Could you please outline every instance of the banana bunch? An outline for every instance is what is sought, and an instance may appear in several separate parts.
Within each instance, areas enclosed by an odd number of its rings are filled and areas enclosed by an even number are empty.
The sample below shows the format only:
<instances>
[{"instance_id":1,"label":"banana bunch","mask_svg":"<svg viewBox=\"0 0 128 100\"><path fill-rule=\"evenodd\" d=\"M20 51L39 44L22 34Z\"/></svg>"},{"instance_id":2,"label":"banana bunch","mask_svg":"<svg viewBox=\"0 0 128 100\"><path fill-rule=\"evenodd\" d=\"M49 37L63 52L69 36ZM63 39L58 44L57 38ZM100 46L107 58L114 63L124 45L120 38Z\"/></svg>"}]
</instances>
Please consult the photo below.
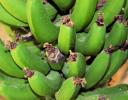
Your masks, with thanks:
<instances>
[{"instance_id":1,"label":"banana bunch","mask_svg":"<svg viewBox=\"0 0 128 100\"><path fill-rule=\"evenodd\" d=\"M106 87L106 84L111 78L125 62L128 58L128 0L12 0L0 0L0 100L128 100L128 84L121 84L114 87Z\"/></svg>"}]
</instances>

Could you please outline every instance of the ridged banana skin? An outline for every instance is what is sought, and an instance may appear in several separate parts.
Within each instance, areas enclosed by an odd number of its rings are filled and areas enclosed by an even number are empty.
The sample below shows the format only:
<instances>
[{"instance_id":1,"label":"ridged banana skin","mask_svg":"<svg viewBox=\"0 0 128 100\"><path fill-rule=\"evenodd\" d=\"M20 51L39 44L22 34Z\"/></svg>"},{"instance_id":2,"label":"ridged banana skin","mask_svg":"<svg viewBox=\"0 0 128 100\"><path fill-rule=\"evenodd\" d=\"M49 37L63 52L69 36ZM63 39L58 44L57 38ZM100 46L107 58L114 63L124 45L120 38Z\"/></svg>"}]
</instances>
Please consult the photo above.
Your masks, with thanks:
<instances>
[{"instance_id":1,"label":"ridged banana skin","mask_svg":"<svg viewBox=\"0 0 128 100\"><path fill-rule=\"evenodd\" d=\"M28 50L24 43L21 43L21 42L17 44L16 48L12 49L11 52L12 57L17 64L18 65L20 65L18 66L22 68L26 67L30 68L30 69L39 71L45 74L47 74L49 72L50 68L48 64L45 60L42 60L41 56L37 56L37 55Z\"/></svg>"},{"instance_id":2,"label":"ridged banana skin","mask_svg":"<svg viewBox=\"0 0 128 100\"><path fill-rule=\"evenodd\" d=\"M79 95L86 96L90 96L96 94L107 94L105 95L112 94L120 93L127 90L128 90L128 85L126 84L121 84L111 87L107 87L97 88L93 91L85 92L83 92Z\"/></svg>"},{"instance_id":3,"label":"ridged banana skin","mask_svg":"<svg viewBox=\"0 0 128 100\"><path fill-rule=\"evenodd\" d=\"M17 66L15 62L14 62L12 57L11 56L10 52L5 51L5 49L3 45L1 43L0 45L0 69L7 74L14 77L23 78L24 77L24 73L23 72L19 67L20 66Z\"/></svg>"},{"instance_id":4,"label":"ridged banana skin","mask_svg":"<svg viewBox=\"0 0 128 100\"><path fill-rule=\"evenodd\" d=\"M70 52L68 51L72 49L74 44L75 44L75 39L76 35L75 37L75 32L73 28L70 27L65 25L61 25L60 28L60 30L58 38L58 47L62 53L63 51L64 54L68 54Z\"/></svg>"},{"instance_id":5,"label":"ridged banana skin","mask_svg":"<svg viewBox=\"0 0 128 100\"><path fill-rule=\"evenodd\" d=\"M0 0L0 1L2 5L11 15L20 20L26 23L27 23L27 19L26 10L26 1L28 0L13 0L13 3L12 0Z\"/></svg>"},{"instance_id":6,"label":"ridged banana skin","mask_svg":"<svg viewBox=\"0 0 128 100\"><path fill-rule=\"evenodd\" d=\"M49 3L45 3L47 4L44 4L45 10L46 8L47 13L52 21L56 16L57 14L57 9Z\"/></svg>"},{"instance_id":7,"label":"ridged banana skin","mask_svg":"<svg viewBox=\"0 0 128 100\"><path fill-rule=\"evenodd\" d=\"M60 9L60 10L64 11L67 10L72 7L72 6L75 1L76 0L52 0Z\"/></svg>"},{"instance_id":8,"label":"ridged banana skin","mask_svg":"<svg viewBox=\"0 0 128 100\"><path fill-rule=\"evenodd\" d=\"M55 96L56 100L76 100L73 98L75 98L80 89L80 86L79 85L75 85L74 82L74 77L69 77L71 78L67 78L62 84L60 88L55 94Z\"/></svg>"},{"instance_id":9,"label":"ridged banana skin","mask_svg":"<svg viewBox=\"0 0 128 100\"><path fill-rule=\"evenodd\" d=\"M1 2L0 4L0 21L10 25L18 27L23 27L21 26L26 27L29 25L17 19L11 15L2 7Z\"/></svg>"},{"instance_id":10,"label":"ridged banana skin","mask_svg":"<svg viewBox=\"0 0 128 100\"><path fill-rule=\"evenodd\" d=\"M81 0L76 0L75 7L74 5L73 11L71 15L71 20L73 21L75 29L77 30L75 31L80 31L81 30L89 24L93 17L96 9L96 7L98 0L83 0L85 1Z\"/></svg>"},{"instance_id":11,"label":"ridged banana skin","mask_svg":"<svg viewBox=\"0 0 128 100\"><path fill-rule=\"evenodd\" d=\"M126 26L124 24L117 21L112 28L111 32L106 35L105 40L104 48L108 48L110 45L113 46L119 46L125 42L127 37L127 31L126 33L127 29Z\"/></svg>"},{"instance_id":12,"label":"ridged banana skin","mask_svg":"<svg viewBox=\"0 0 128 100\"><path fill-rule=\"evenodd\" d=\"M66 78L67 77L68 78L69 77L73 77L71 76L78 77L82 77L84 74L84 70L86 69L86 65L85 58L81 53L77 53L77 56L76 61L70 61L70 60L66 62L66 65L64 66L62 71Z\"/></svg>"},{"instance_id":13,"label":"ridged banana skin","mask_svg":"<svg viewBox=\"0 0 128 100\"><path fill-rule=\"evenodd\" d=\"M52 23L44 7L44 5L43 5L41 0L27 0L27 15L29 26L31 30L32 33L37 40L38 41L42 43L47 42L52 42L56 40L58 38L59 28Z\"/></svg>"},{"instance_id":14,"label":"ridged banana skin","mask_svg":"<svg viewBox=\"0 0 128 100\"><path fill-rule=\"evenodd\" d=\"M123 6L124 2L124 0L107 0L103 7L97 11L96 11L94 16L92 20L86 29L86 31L88 31L96 20L98 16L98 13L101 12L103 13L104 22L106 26L110 25L115 19L115 18L120 12Z\"/></svg>"},{"instance_id":15,"label":"ridged banana skin","mask_svg":"<svg viewBox=\"0 0 128 100\"><path fill-rule=\"evenodd\" d=\"M85 88L87 89L91 88L95 85L102 79L106 72L109 67L110 61L110 53L109 55L106 51L102 50L104 51L101 51L101 53L99 53L91 64L88 69L85 73L85 80L88 82L85 84Z\"/></svg>"},{"instance_id":16,"label":"ridged banana skin","mask_svg":"<svg viewBox=\"0 0 128 100\"><path fill-rule=\"evenodd\" d=\"M75 48L75 51L79 52L84 54L84 50L83 45L85 45L86 38L88 34L84 33L80 33L76 34Z\"/></svg>"},{"instance_id":17,"label":"ridged banana skin","mask_svg":"<svg viewBox=\"0 0 128 100\"><path fill-rule=\"evenodd\" d=\"M103 84L104 83L112 77L118 70L122 64L126 61L127 57L127 55L128 51L119 50L115 51L113 54L112 52L110 64L109 68L107 72L103 78L100 82L100 83L97 84Z\"/></svg>"},{"instance_id":18,"label":"ridged banana skin","mask_svg":"<svg viewBox=\"0 0 128 100\"><path fill-rule=\"evenodd\" d=\"M105 40L106 27L104 25L102 26L98 26L97 23L94 23L90 29L89 32L86 37L86 40L83 46L84 52L83 52L85 55L94 56L98 54L102 48L104 44Z\"/></svg>"},{"instance_id":19,"label":"ridged banana skin","mask_svg":"<svg viewBox=\"0 0 128 100\"><path fill-rule=\"evenodd\" d=\"M3 100L40 100L39 97L36 96L32 91L29 85L30 84L25 83L26 81L22 79L10 78L5 78L4 80L0 82L0 99Z\"/></svg>"},{"instance_id":20,"label":"ridged banana skin","mask_svg":"<svg viewBox=\"0 0 128 100\"><path fill-rule=\"evenodd\" d=\"M60 85L61 81L60 82L61 78L61 77L59 73L57 72L53 72L48 74L52 74L53 77L51 77L51 75L46 76L48 77L45 76L41 73L37 71L35 71L33 76L29 78L28 79L30 85L33 91L37 94L41 96L53 96L55 92L56 92Z\"/></svg>"}]
</instances>

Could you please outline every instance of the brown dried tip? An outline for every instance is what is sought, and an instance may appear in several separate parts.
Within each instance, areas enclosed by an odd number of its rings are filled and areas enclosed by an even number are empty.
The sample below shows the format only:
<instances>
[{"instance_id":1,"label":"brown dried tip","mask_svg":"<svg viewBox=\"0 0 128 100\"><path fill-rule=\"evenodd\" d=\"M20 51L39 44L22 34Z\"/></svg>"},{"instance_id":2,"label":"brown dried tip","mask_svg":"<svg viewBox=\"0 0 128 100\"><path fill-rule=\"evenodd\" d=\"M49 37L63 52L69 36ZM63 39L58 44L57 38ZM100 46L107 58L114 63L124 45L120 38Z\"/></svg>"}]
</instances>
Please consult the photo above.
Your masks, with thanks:
<instances>
[{"instance_id":1,"label":"brown dried tip","mask_svg":"<svg viewBox=\"0 0 128 100\"><path fill-rule=\"evenodd\" d=\"M124 20L124 22L123 22L126 27L128 27L128 20Z\"/></svg>"},{"instance_id":2,"label":"brown dried tip","mask_svg":"<svg viewBox=\"0 0 128 100\"><path fill-rule=\"evenodd\" d=\"M124 16L122 15L118 15L117 17L116 15L116 20L121 23L124 21Z\"/></svg>"},{"instance_id":3,"label":"brown dried tip","mask_svg":"<svg viewBox=\"0 0 128 100\"><path fill-rule=\"evenodd\" d=\"M77 55L77 53L76 52L72 52L70 49L69 53L70 52L69 58L66 60L72 61L76 61Z\"/></svg>"},{"instance_id":4,"label":"brown dried tip","mask_svg":"<svg viewBox=\"0 0 128 100\"><path fill-rule=\"evenodd\" d=\"M52 44L46 43L45 42L44 47L46 51L46 55L48 59L48 61L53 63L57 63L63 59L64 59L64 55L61 53L59 49L54 47Z\"/></svg>"},{"instance_id":5,"label":"brown dried tip","mask_svg":"<svg viewBox=\"0 0 128 100\"><path fill-rule=\"evenodd\" d=\"M105 97L106 96L101 95L98 97L98 100L110 100Z\"/></svg>"},{"instance_id":6,"label":"brown dried tip","mask_svg":"<svg viewBox=\"0 0 128 100\"><path fill-rule=\"evenodd\" d=\"M69 16L69 15L62 17L62 24L66 25L70 27L73 27L74 25L73 20L72 22Z\"/></svg>"},{"instance_id":7,"label":"brown dried tip","mask_svg":"<svg viewBox=\"0 0 128 100\"><path fill-rule=\"evenodd\" d=\"M101 13L98 13L98 17L96 22L98 26L104 26L104 22L103 13L99 12Z\"/></svg>"},{"instance_id":8,"label":"brown dried tip","mask_svg":"<svg viewBox=\"0 0 128 100\"><path fill-rule=\"evenodd\" d=\"M14 42L8 41L6 45L5 43L5 48L10 49L8 50L12 49L15 49L17 44L18 43Z\"/></svg>"},{"instance_id":9,"label":"brown dried tip","mask_svg":"<svg viewBox=\"0 0 128 100\"><path fill-rule=\"evenodd\" d=\"M97 3L96 9L99 10L102 6L103 8L103 6L106 2L106 0L99 0L98 5Z\"/></svg>"},{"instance_id":10,"label":"brown dried tip","mask_svg":"<svg viewBox=\"0 0 128 100\"><path fill-rule=\"evenodd\" d=\"M112 47L112 45L110 45L109 48L104 49L104 51L108 53L109 54L110 54L117 50L117 47Z\"/></svg>"},{"instance_id":11,"label":"brown dried tip","mask_svg":"<svg viewBox=\"0 0 128 100\"><path fill-rule=\"evenodd\" d=\"M49 2L46 0L42 0L43 4L47 4Z\"/></svg>"},{"instance_id":12,"label":"brown dried tip","mask_svg":"<svg viewBox=\"0 0 128 100\"><path fill-rule=\"evenodd\" d=\"M23 70L25 74L25 78L31 78L34 74L34 72L26 67L23 69Z\"/></svg>"},{"instance_id":13,"label":"brown dried tip","mask_svg":"<svg viewBox=\"0 0 128 100\"><path fill-rule=\"evenodd\" d=\"M120 49L124 51L128 49L128 40L126 40L126 42L120 46Z\"/></svg>"},{"instance_id":14,"label":"brown dried tip","mask_svg":"<svg viewBox=\"0 0 128 100\"><path fill-rule=\"evenodd\" d=\"M81 87L85 87L86 82L87 83L85 79L86 78L80 78L74 77L73 81L74 83L74 85L80 85Z\"/></svg>"}]
</instances>

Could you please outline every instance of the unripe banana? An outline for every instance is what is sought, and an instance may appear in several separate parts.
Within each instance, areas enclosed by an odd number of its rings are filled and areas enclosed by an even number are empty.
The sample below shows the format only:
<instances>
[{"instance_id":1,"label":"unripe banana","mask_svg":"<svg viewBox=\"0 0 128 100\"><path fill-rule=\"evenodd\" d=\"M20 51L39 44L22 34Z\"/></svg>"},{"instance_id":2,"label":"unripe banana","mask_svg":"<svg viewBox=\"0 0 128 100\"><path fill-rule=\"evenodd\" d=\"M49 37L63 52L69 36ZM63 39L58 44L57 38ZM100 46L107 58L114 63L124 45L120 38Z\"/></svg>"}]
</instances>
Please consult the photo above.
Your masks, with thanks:
<instances>
[{"instance_id":1,"label":"unripe banana","mask_svg":"<svg viewBox=\"0 0 128 100\"><path fill-rule=\"evenodd\" d=\"M20 43L15 44L17 43L12 43L13 47L11 49L11 53L12 57L17 64L22 68L27 67L31 69L39 71L45 74L47 74L48 73L50 69L48 63L47 64L46 60L42 60L41 56L39 56L35 54L30 51L29 50L23 42L18 42Z\"/></svg>"},{"instance_id":2,"label":"unripe banana","mask_svg":"<svg viewBox=\"0 0 128 100\"><path fill-rule=\"evenodd\" d=\"M56 46L55 48L52 44L46 43L44 45L46 57L47 57L48 62L53 70L61 70L64 64L65 58L64 56Z\"/></svg>"},{"instance_id":3,"label":"unripe banana","mask_svg":"<svg viewBox=\"0 0 128 100\"><path fill-rule=\"evenodd\" d=\"M67 77L73 77L71 76L78 77L82 77L84 75L84 71L86 67L85 57L80 53L76 52L70 52L70 55L67 62L65 64L65 66L64 66L62 71L66 78Z\"/></svg>"},{"instance_id":4,"label":"unripe banana","mask_svg":"<svg viewBox=\"0 0 128 100\"><path fill-rule=\"evenodd\" d=\"M60 88L55 94L55 96L56 100L75 100L75 98L77 95L80 89L81 85L83 86L85 84L85 80L79 78L71 77L67 79L63 82L63 83Z\"/></svg>"},{"instance_id":5,"label":"unripe banana","mask_svg":"<svg viewBox=\"0 0 128 100\"><path fill-rule=\"evenodd\" d=\"M127 20L128 18L128 0L126 0L126 4L124 10L124 15Z\"/></svg>"},{"instance_id":6,"label":"unripe banana","mask_svg":"<svg viewBox=\"0 0 128 100\"><path fill-rule=\"evenodd\" d=\"M11 15L20 20L27 23L27 19L26 10L26 0L13 0L13 3L12 0L0 0L0 1L2 5Z\"/></svg>"},{"instance_id":7,"label":"unripe banana","mask_svg":"<svg viewBox=\"0 0 128 100\"><path fill-rule=\"evenodd\" d=\"M88 34L84 33L78 33L77 35L76 33L76 38L75 47L75 51L82 53L84 53L84 50L83 45L85 45L85 42Z\"/></svg>"},{"instance_id":8,"label":"unripe banana","mask_svg":"<svg viewBox=\"0 0 128 100\"><path fill-rule=\"evenodd\" d=\"M107 34L109 35L106 35L104 48L108 48L111 44L112 48L114 46L120 46L121 45L126 41L127 35L126 30L127 32L127 27L125 26L123 22L124 20L122 15L120 15L120 17L119 15L115 24L114 24L110 33Z\"/></svg>"},{"instance_id":9,"label":"unripe banana","mask_svg":"<svg viewBox=\"0 0 128 100\"><path fill-rule=\"evenodd\" d=\"M87 92L83 92L79 95L86 96L90 96L96 94L108 94L106 95L110 94L113 94L120 93L124 91L128 90L128 85L126 84L120 84L118 85L117 85L113 87L108 87L96 88L95 90Z\"/></svg>"},{"instance_id":10,"label":"unripe banana","mask_svg":"<svg viewBox=\"0 0 128 100\"><path fill-rule=\"evenodd\" d=\"M92 19L94 15L96 7L96 5L98 1L99 0L83 0L85 1L81 0L76 0L75 7L74 5L73 11L71 15L71 20L73 21L75 29L77 30L75 31L79 31L88 25Z\"/></svg>"},{"instance_id":11,"label":"unripe banana","mask_svg":"<svg viewBox=\"0 0 128 100\"><path fill-rule=\"evenodd\" d=\"M4 77L4 81L3 79L0 83L0 99L3 100L40 100L39 97L38 97L34 94L29 86L26 82L25 80L21 79L12 78Z\"/></svg>"},{"instance_id":12,"label":"unripe banana","mask_svg":"<svg viewBox=\"0 0 128 100\"><path fill-rule=\"evenodd\" d=\"M102 51L100 52L102 53L99 53L91 64L92 65L87 66L90 67L86 70L85 74L85 78L87 82L87 84L85 84L85 88L87 89L91 88L98 83L105 74L109 66L110 62L110 57L109 50L104 50Z\"/></svg>"},{"instance_id":13,"label":"unripe banana","mask_svg":"<svg viewBox=\"0 0 128 100\"><path fill-rule=\"evenodd\" d=\"M57 91L60 86L62 81L61 78L60 74L58 72L54 71L52 71L46 76L43 74L37 71L31 71L27 69L25 69L26 76L28 77L28 80L31 87L33 91L37 94L41 96L53 96L56 91Z\"/></svg>"},{"instance_id":14,"label":"unripe banana","mask_svg":"<svg viewBox=\"0 0 128 100\"><path fill-rule=\"evenodd\" d=\"M11 15L3 8L1 4L0 5L0 21L10 25L20 27L24 26L25 27L29 25L17 19Z\"/></svg>"},{"instance_id":15,"label":"unripe banana","mask_svg":"<svg viewBox=\"0 0 128 100\"><path fill-rule=\"evenodd\" d=\"M68 8L72 8L71 7L75 1L76 0L52 0L59 8L60 10L64 11L70 9Z\"/></svg>"},{"instance_id":16,"label":"unripe banana","mask_svg":"<svg viewBox=\"0 0 128 100\"><path fill-rule=\"evenodd\" d=\"M102 15L103 14L99 14L99 16L97 20L92 26L89 31L86 37L86 40L83 42L85 42L83 46L83 51L85 52L82 52L83 54L91 56L94 56L98 54L102 48L104 44L105 38L106 28L104 24L104 19Z\"/></svg>"},{"instance_id":17,"label":"unripe banana","mask_svg":"<svg viewBox=\"0 0 128 100\"><path fill-rule=\"evenodd\" d=\"M72 49L75 42L75 37L76 39L74 28L73 30L72 26L62 25L61 24L60 29L58 40L58 46L61 52L65 53L63 54L67 54L70 52L68 51Z\"/></svg>"},{"instance_id":18,"label":"unripe banana","mask_svg":"<svg viewBox=\"0 0 128 100\"><path fill-rule=\"evenodd\" d=\"M47 13L45 8L44 5L43 5L41 0L27 0L27 15L29 26L30 28L32 33L37 40L42 43L47 42L52 42L56 40L58 36L59 30L59 28L53 24L50 20L50 18Z\"/></svg>"},{"instance_id":19,"label":"unripe banana","mask_svg":"<svg viewBox=\"0 0 128 100\"><path fill-rule=\"evenodd\" d=\"M51 20L52 20L56 17L57 13L57 10L53 7L55 6L53 6L49 3L45 3L44 6Z\"/></svg>"},{"instance_id":20,"label":"unripe banana","mask_svg":"<svg viewBox=\"0 0 128 100\"><path fill-rule=\"evenodd\" d=\"M17 66L13 60L13 58L11 56L10 52L9 52L5 49L3 44L0 43L0 69L7 74L14 77L23 78L24 77L24 73L23 72L19 67L20 66Z\"/></svg>"},{"instance_id":21,"label":"unripe banana","mask_svg":"<svg viewBox=\"0 0 128 100\"><path fill-rule=\"evenodd\" d=\"M97 84L103 84L104 83L112 77L118 70L125 61L126 61L127 57L127 51L119 50L115 51L113 54L112 52L111 58L110 65L108 70L103 78L100 82L100 83Z\"/></svg>"},{"instance_id":22,"label":"unripe banana","mask_svg":"<svg viewBox=\"0 0 128 100\"><path fill-rule=\"evenodd\" d=\"M96 11L94 16L88 27L87 26L86 30L89 30L93 24L93 22L94 24L98 16L99 15L97 14L102 12L103 13L104 21L105 25L107 26L111 24L115 19L115 18L120 12L123 6L124 2L124 0L106 0L106 2L102 8Z\"/></svg>"}]
</instances>

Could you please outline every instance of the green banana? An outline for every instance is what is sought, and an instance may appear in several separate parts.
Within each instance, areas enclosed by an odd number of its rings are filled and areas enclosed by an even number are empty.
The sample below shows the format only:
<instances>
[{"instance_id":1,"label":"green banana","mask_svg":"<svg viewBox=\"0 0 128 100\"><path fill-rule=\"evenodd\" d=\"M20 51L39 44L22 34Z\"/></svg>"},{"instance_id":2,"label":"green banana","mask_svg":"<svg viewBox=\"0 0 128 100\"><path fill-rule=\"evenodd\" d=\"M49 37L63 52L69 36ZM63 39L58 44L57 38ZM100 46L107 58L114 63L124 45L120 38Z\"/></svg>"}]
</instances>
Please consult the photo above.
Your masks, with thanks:
<instances>
[{"instance_id":1,"label":"green banana","mask_svg":"<svg viewBox=\"0 0 128 100\"><path fill-rule=\"evenodd\" d=\"M95 12L97 2L99 1L97 0L83 0L85 1L81 0L76 0L75 7L74 5L73 11L71 15L71 20L73 21L75 29L77 30L75 31L80 31L81 30L89 24L89 23L92 19Z\"/></svg>"},{"instance_id":2,"label":"green banana","mask_svg":"<svg viewBox=\"0 0 128 100\"><path fill-rule=\"evenodd\" d=\"M67 78L63 83L60 88L55 94L55 96L56 100L75 100L75 98L77 95L81 87L81 85L85 84L85 80L79 79L81 78L69 77L71 78Z\"/></svg>"},{"instance_id":3,"label":"green banana","mask_svg":"<svg viewBox=\"0 0 128 100\"><path fill-rule=\"evenodd\" d=\"M14 33L10 26L7 25L7 24L0 22L0 29L1 31L0 38L6 45L6 42L10 41L14 41L16 36L15 35L15 31Z\"/></svg>"},{"instance_id":4,"label":"green banana","mask_svg":"<svg viewBox=\"0 0 128 100\"><path fill-rule=\"evenodd\" d=\"M109 66L110 61L110 57L109 50L104 50L99 53L91 64L92 65L87 66L90 67L86 70L85 74L85 78L87 82L87 84L85 84L85 88L87 89L91 88L98 83L105 74Z\"/></svg>"},{"instance_id":5,"label":"green banana","mask_svg":"<svg viewBox=\"0 0 128 100\"><path fill-rule=\"evenodd\" d=\"M128 18L128 0L126 0L126 4L124 10L124 15L127 20Z\"/></svg>"},{"instance_id":6,"label":"green banana","mask_svg":"<svg viewBox=\"0 0 128 100\"><path fill-rule=\"evenodd\" d=\"M128 90L123 91L118 93L110 94L94 94L89 96L85 96L79 95L76 100L127 100L128 98Z\"/></svg>"},{"instance_id":7,"label":"green banana","mask_svg":"<svg viewBox=\"0 0 128 100\"><path fill-rule=\"evenodd\" d=\"M13 0L13 3L12 0L0 0L0 1L2 5L11 15L20 20L26 23L27 23L27 19L26 10L26 0Z\"/></svg>"},{"instance_id":8,"label":"green banana","mask_svg":"<svg viewBox=\"0 0 128 100\"><path fill-rule=\"evenodd\" d=\"M64 64L65 58L64 56L56 46L55 48L52 44L46 43L44 45L45 50L45 54L47 58L47 60L53 70L61 70Z\"/></svg>"},{"instance_id":9,"label":"green banana","mask_svg":"<svg viewBox=\"0 0 128 100\"><path fill-rule=\"evenodd\" d=\"M49 3L45 3L44 6L51 20L52 20L56 17L57 13L57 10Z\"/></svg>"},{"instance_id":10,"label":"green banana","mask_svg":"<svg viewBox=\"0 0 128 100\"><path fill-rule=\"evenodd\" d=\"M84 92L80 93L80 95L85 96L90 96L96 94L107 94L105 95L113 94L120 93L124 91L128 90L128 85L126 84L120 84L112 87L108 87L96 88L95 90L87 92Z\"/></svg>"},{"instance_id":11,"label":"green banana","mask_svg":"<svg viewBox=\"0 0 128 100\"><path fill-rule=\"evenodd\" d=\"M50 73L46 76L43 74L37 71L30 71L29 69L25 69L26 77L27 75L30 86L35 93L41 96L53 96L56 91L57 91L61 84L62 80L61 81L61 77L59 73L59 72L54 71L50 71Z\"/></svg>"},{"instance_id":12,"label":"green banana","mask_svg":"<svg viewBox=\"0 0 128 100\"><path fill-rule=\"evenodd\" d=\"M88 34L84 33L80 33L76 34L75 48L75 51L79 52L84 53L84 50L83 45L85 45L86 38Z\"/></svg>"},{"instance_id":13,"label":"green banana","mask_svg":"<svg viewBox=\"0 0 128 100\"><path fill-rule=\"evenodd\" d=\"M46 60L42 60L41 56L37 56L39 55L33 53L30 51L29 50L23 42L20 42L16 44L15 43L11 43L15 46L11 48L11 53L12 57L14 60L19 66L20 67L22 68L27 67L31 69L39 71L45 74L47 74L48 73L50 69L48 63L47 64Z\"/></svg>"},{"instance_id":14,"label":"green banana","mask_svg":"<svg viewBox=\"0 0 128 100\"><path fill-rule=\"evenodd\" d=\"M60 10L64 11L70 9L75 1L76 0L52 0L59 8Z\"/></svg>"},{"instance_id":15,"label":"green banana","mask_svg":"<svg viewBox=\"0 0 128 100\"><path fill-rule=\"evenodd\" d=\"M3 8L1 4L0 5L0 21L10 25L18 27L23 27L21 26L27 27L29 25L17 19L11 15Z\"/></svg>"},{"instance_id":16,"label":"green banana","mask_svg":"<svg viewBox=\"0 0 128 100\"><path fill-rule=\"evenodd\" d=\"M39 97L38 97L32 92L30 87L26 82L25 80L21 79L6 77L4 75L4 81L3 79L0 83L0 99L3 100L40 100Z\"/></svg>"},{"instance_id":17,"label":"green banana","mask_svg":"<svg viewBox=\"0 0 128 100\"><path fill-rule=\"evenodd\" d=\"M78 77L82 77L84 75L84 71L86 67L85 57L80 53L74 52L70 52L70 54L68 60L63 68L63 70L62 71L66 78L67 77L73 77L71 76Z\"/></svg>"},{"instance_id":18,"label":"green banana","mask_svg":"<svg viewBox=\"0 0 128 100\"><path fill-rule=\"evenodd\" d=\"M115 51L113 54L112 52L111 58L110 65L108 70L103 78L100 82L100 83L97 84L103 84L104 83L112 77L118 70L121 66L126 60L127 58L127 54L128 52L126 51L120 50Z\"/></svg>"},{"instance_id":19,"label":"green banana","mask_svg":"<svg viewBox=\"0 0 128 100\"><path fill-rule=\"evenodd\" d=\"M104 22L106 26L107 26L112 23L115 19L115 18L120 12L123 6L124 2L124 0L107 0L103 7L95 12L95 14L92 20L86 29L86 31L88 31L96 20L98 16L99 15L97 14L102 12L103 14Z\"/></svg>"},{"instance_id":20,"label":"green banana","mask_svg":"<svg viewBox=\"0 0 128 100\"><path fill-rule=\"evenodd\" d=\"M43 5L41 0L27 0L27 15L29 26L30 28L32 33L37 40L42 43L47 42L52 42L56 40L58 38L59 28L56 26L51 22L49 17L44 6L45 5Z\"/></svg>"},{"instance_id":21,"label":"green banana","mask_svg":"<svg viewBox=\"0 0 128 100\"><path fill-rule=\"evenodd\" d=\"M73 30L72 26L65 25L61 25L60 28L60 30L58 38L58 47L62 53L63 52L65 54L69 54L69 50L71 50L72 49L75 42L75 37L76 39L74 28Z\"/></svg>"},{"instance_id":22,"label":"green banana","mask_svg":"<svg viewBox=\"0 0 128 100\"><path fill-rule=\"evenodd\" d=\"M99 16L97 20L92 26L89 31L86 37L86 40L83 42L85 42L83 46L82 45L83 48L83 52L82 53L88 56L94 56L98 54L102 48L104 44L105 38L106 28L104 24L104 19L102 15L103 14L99 14ZM79 50L78 52L80 52Z\"/></svg>"},{"instance_id":23,"label":"green banana","mask_svg":"<svg viewBox=\"0 0 128 100\"><path fill-rule=\"evenodd\" d=\"M7 74L14 77L23 78L24 76L24 75L23 71L18 67L20 66L17 66L13 60L13 58L11 56L10 52L7 51L3 44L0 43L0 69Z\"/></svg>"},{"instance_id":24,"label":"green banana","mask_svg":"<svg viewBox=\"0 0 128 100\"><path fill-rule=\"evenodd\" d=\"M126 34L127 28L124 24L123 21L123 17L124 16L120 15L115 24L114 24L110 33L107 34L109 35L106 35L105 41L104 48L108 48L111 44L112 48L114 46L119 46L125 42L127 37L127 32Z\"/></svg>"}]
</instances>

